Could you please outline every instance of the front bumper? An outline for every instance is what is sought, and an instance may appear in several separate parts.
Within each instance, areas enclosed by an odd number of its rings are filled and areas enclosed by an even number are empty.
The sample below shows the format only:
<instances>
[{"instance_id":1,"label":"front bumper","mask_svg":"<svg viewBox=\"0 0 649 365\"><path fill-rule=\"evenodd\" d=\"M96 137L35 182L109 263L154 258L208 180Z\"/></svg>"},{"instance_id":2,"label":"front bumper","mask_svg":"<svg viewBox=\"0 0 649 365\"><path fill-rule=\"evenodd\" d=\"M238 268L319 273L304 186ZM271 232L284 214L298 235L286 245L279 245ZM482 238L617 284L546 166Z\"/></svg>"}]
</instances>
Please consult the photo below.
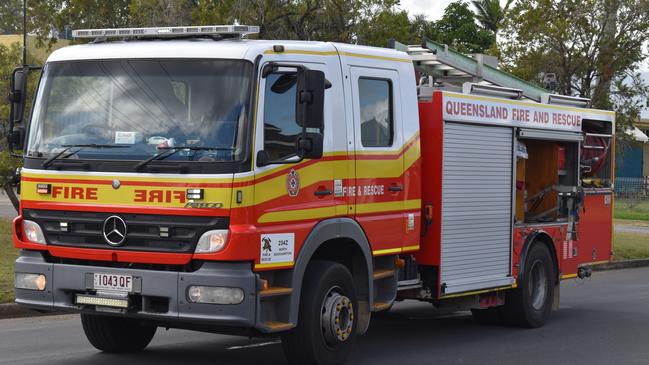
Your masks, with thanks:
<instances>
[{"instance_id":1,"label":"front bumper","mask_svg":"<svg viewBox=\"0 0 649 365\"><path fill-rule=\"evenodd\" d=\"M198 323L208 325L243 328L255 328L258 298L257 294L257 279L249 263L207 262L196 272L178 272L117 268L97 266L59 264L47 263L40 252L23 251L16 262L15 272L42 274L46 276L47 282L45 290L41 291L20 289L15 289L17 303L33 308L46 310L81 311L104 311L99 307L75 304L75 295L80 294L96 294L87 288L86 274L100 273L130 275L141 278L141 290L138 294L129 295L130 307L126 310L116 312L112 314L170 322ZM188 302L186 293L190 285L220 286L241 288L245 293L243 302L236 305L198 304Z\"/></svg>"}]
</instances>

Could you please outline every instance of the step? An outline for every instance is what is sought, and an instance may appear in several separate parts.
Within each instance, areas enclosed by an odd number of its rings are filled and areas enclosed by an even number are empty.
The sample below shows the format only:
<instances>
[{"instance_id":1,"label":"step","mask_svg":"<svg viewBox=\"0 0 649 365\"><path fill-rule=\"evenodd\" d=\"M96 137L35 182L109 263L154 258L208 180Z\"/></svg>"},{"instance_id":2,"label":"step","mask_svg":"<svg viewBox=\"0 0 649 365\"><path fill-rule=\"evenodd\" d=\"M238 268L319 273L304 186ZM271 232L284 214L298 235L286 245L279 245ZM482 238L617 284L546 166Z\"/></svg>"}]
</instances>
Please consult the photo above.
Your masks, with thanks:
<instances>
[{"instance_id":1,"label":"step","mask_svg":"<svg viewBox=\"0 0 649 365\"><path fill-rule=\"evenodd\" d=\"M373 271L373 280L379 280L385 278L391 277L395 275L395 270L393 269L382 269L378 270Z\"/></svg>"},{"instance_id":2,"label":"step","mask_svg":"<svg viewBox=\"0 0 649 365\"><path fill-rule=\"evenodd\" d=\"M295 326L294 325L290 323L271 321L265 321L267 322L262 322L262 325L267 328L272 332L277 332L291 329Z\"/></svg>"},{"instance_id":3,"label":"step","mask_svg":"<svg viewBox=\"0 0 649 365\"><path fill-rule=\"evenodd\" d=\"M293 290L293 288L283 287L269 287L271 288L260 290L259 294L261 298L265 298L279 296L288 295L292 294Z\"/></svg>"},{"instance_id":4,"label":"step","mask_svg":"<svg viewBox=\"0 0 649 365\"><path fill-rule=\"evenodd\" d=\"M389 309L391 305L389 304L391 303L383 302L374 302L373 309L375 311L381 311Z\"/></svg>"}]
</instances>

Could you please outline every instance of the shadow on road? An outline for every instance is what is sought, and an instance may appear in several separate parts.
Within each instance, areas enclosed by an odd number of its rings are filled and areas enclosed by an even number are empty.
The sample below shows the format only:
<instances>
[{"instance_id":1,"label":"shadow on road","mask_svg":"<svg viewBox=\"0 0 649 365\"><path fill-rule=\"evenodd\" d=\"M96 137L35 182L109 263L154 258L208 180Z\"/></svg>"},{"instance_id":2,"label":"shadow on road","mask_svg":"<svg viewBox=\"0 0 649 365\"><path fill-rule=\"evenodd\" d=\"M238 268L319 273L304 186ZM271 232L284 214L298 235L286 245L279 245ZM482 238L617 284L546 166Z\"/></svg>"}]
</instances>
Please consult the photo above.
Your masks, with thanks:
<instances>
[{"instance_id":1,"label":"shadow on road","mask_svg":"<svg viewBox=\"0 0 649 365\"><path fill-rule=\"evenodd\" d=\"M369 332L358 340L354 354L349 364L417 364L426 363L434 359L436 363L489 363L484 357L490 343L496 343L501 347L514 347L519 340L530 341L520 337L548 336L554 325L562 322L558 317L568 316L575 320L575 313L557 314L547 326L533 331L499 326L479 326L473 320L469 312L439 313L433 310L431 304L415 303L397 305L393 311L374 317ZM130 355L117 355L98 353L82 359L67 359L66 364L87 364L90 360L95 365L136 364L184 364L189 363L193 365L210 364L285 364L280 341L276 338L249 339L232 337L216 342L197 340L185 342L168 343L170 338L165 339L163 344L154 344L142 353ZM179 335L172 338L183 340ZM162 328L158 335L164 335Z\"/></svg>"}]
</instances>

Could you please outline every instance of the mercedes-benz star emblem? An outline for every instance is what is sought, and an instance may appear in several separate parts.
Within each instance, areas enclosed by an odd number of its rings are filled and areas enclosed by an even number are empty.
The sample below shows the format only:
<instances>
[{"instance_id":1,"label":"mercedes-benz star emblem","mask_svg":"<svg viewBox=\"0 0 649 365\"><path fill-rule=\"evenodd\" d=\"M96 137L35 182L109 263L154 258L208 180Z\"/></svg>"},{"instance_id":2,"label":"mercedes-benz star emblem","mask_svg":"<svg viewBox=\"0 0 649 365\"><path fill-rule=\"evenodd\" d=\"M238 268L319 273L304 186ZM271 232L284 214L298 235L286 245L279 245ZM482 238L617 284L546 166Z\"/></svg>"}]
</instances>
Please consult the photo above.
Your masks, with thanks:
<instances>
[{"instance_id":1,"label":"mercedes-benz star emblem","mask_svg":"<svg viewBox=\"0 0 649 365\"><path fill-rule=\"evenodd\" d=\"M112 187L115 189L119 189L121 185L121 184L120 180L116 179L115 178L112 182Z\"/></svg>"},{"instance_id":2,"label":"mercedes-benz star emblem","mask_svg":"<svg viewBox=\"0 0 649 365\"><path fill-rule=\"evenodd\" d=\"M127 230L126 223L121 217L117 216L110 216L104 221L103 228L103 235L105 239L108 244L115 247L123 244L126 238Z\"/></svg>"}]
</instances>

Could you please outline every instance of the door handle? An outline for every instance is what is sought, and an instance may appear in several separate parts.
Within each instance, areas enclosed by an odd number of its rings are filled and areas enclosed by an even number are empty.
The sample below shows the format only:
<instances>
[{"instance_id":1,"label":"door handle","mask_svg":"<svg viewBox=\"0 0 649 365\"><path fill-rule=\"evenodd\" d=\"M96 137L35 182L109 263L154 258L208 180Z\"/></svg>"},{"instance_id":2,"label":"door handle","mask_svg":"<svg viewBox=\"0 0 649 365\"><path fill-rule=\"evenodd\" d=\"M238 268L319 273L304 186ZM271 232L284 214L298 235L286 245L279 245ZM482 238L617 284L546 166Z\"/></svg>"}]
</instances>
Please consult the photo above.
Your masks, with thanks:
<instances>
[{"instance_id":1,"label":"door handle","mask_svg":"<svg viewBox=\"0 0 649 365\"><path fill-rule=\"evenodd\" d=\"M403 191L403 186L401 185L391 185L388 189L389 191L394 192L398 192Z\"/></svg>"},{"instance_id":2,"label":"door handle","mask_svg":"<svg viewBox=\"0 0 649 365\"><path fill-rule=\"evenodd\" d=\"M320 190L316 190L314 193L315 196L322 197L327 195L331 195L333 193L332 190L326 189L318 189Z\"/></svg>"}]
</instances>

